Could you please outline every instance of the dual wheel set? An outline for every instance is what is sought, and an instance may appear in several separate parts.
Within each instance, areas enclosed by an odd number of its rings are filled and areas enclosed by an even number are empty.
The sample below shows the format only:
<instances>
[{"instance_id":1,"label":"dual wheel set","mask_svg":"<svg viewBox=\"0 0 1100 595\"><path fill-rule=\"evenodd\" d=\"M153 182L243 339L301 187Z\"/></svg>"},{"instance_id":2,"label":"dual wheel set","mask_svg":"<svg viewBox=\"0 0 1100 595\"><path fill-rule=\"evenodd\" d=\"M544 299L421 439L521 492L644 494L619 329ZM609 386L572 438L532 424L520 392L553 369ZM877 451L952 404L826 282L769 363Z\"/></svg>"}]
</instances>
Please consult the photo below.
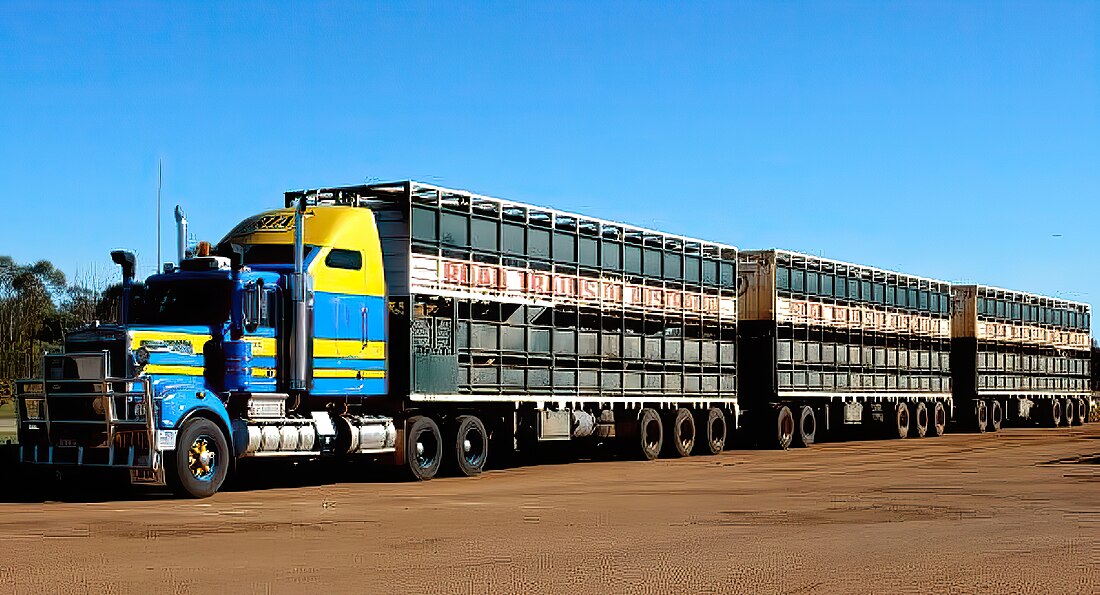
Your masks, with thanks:
<instances>
[{"instance_id":1,"label":"dual wheel set","mask_svg":"<svg viewBox=\"0 0 1100 595\"><path fill-rule=\"evenodd\" d=\"M1051 427L1081 425L1089 422L1089 400L1082 398L1068 398L1064 399L1051 399L1043 404L1040 419L1040 423Z\"/></svg>"},{"instance_id":2,"label":"dual wheel set","mask_svg":"<svg viewBox=\"0 0 1100 595\"><path fill-rule=\"evenodd\" d=\"M1089 408L1089 401L1083 398L1068 398L1064 399L1051 399L1043 401L1037 406L1039 414L1031 417L1038 420L1040 424L1051 427L1080 425L1088 422ZM1000 430L1004 420L1004 406L1001 402L994 400L976 402L973 414L973 430L980 432L995 432Z\"/></svg>"},{"instance_id":3,"label":"dual wheel set","mask_svg":"<svg viewBox=\"0 0 1100 595\"><path fill-rule=\"evenodd\" d=\"M975 409L973 417L973 421L972 430L979 433L992 432L998 432L1002 427L1004 420L1004 407L1000 401L992 400L987 401L979 400L974 405Z\"/></svg>"},{"instance_id":4,"label":"dual wheel set","mask_svg":"<svg viewBox=\"0 0 1100 595\"><path fill-rule=\"evenodd\" d=\"M441 428L435 419L427 416L413 416L406 421L405 454L405 468L413 480L430 480L443 470L455 475L474 476L482 472L488 459L490 440L490 435L483 421L475 415L457 415Z\"/></svg>"},{"instance_id":5,"label":"dual wheel set","mask_svg":"<svg viewBox=\"0 0 1100 595\"><path fill-rule=\"evenodd\" d=\"M725 448L728 432L725 412L717 407L695 409L678 407L670 409L641 408L635 418L626 411L616 422L616 439L623 454L630 458L652 460L661 456L672 457L683 457L693 455L717 455Z\"/></svg>"},{"instance_id":6,"label":"dual wheel set","mask_svg":"<svg viewBox=\"0 0 1100 595\"><path fill-rule=\"evenodd\" d=\"M928 436L937 437L944 434L947 421L947 410L942 401L921 401L912 402L900 401L883 405L883 417L887 436L897 438L922 438ZM766 446L786 450L792 446L805 447L811 446L817 439L817 413L812 405L781 403L773 406L775 424L774 431L763 436L763 441ZM871 423L870 416L866 415L865 423ZM865 404L865 413L870 411Z\"/></svg>"},{"instance_id":7,"label":"dual wheel set","mask_svg":"<svg viewBox=\"0 0 1100 595\"><path fill-rule=\"evenodd\" d=\"M634 412L622 412L615 424L615 441L627 457L652 460L662 456L681 457L696 454L719 454L725 447L728 432L725 413L721 409L712 407L704 409L676 408L664 410L644 408ZM432 417L418 416L407 419L405 445L405 467L413 479L428 480L444 470L456 475L472 476L481 473L485 466L492 441L483 421L475 415L458 415L442 427Z\"/></svg>"}]
</instances>

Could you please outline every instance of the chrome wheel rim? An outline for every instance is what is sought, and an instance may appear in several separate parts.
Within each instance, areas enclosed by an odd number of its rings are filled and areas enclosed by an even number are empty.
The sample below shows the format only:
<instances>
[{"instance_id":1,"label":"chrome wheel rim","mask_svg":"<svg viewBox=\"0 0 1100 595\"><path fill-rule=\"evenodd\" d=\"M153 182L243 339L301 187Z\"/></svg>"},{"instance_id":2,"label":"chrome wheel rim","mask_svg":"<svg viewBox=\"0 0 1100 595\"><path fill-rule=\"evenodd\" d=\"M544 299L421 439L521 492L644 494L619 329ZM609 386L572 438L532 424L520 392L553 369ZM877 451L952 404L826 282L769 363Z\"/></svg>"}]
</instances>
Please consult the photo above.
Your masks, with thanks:
<instances>
[{"instance_id":1,"label":"chrome wheel rim","mask_svg":"<svg viewBox=\"0 0 1100 595\"><path fill-rule=\"evenodd\" d=\"M194 478L201 481L211 481L217 471L218 458L217 445L210 436L203 434L194 439L188 451L188 469Z\"/></svg>"},{"instance_id":2,"label":"chrome wheel rim","mask_svg":"<svg viewBox=\"0 0 1100 595\"><path fill-rule=\"evenodd\" d=\"M479 466L484 456L484 437L478 428L474 427L468 427L462 441L462 456L467 465L474 467Z\"/></svg>"},{"instance_id":3,"label":"chrome wheel rim","mask_svg":"<svg viewBox=\"0 0 1100 595\"><path fill-rule=\"evenodd\" d=\"M422 430L416 437L414 449L415 453L414 459L418 467L423 468L429 468L434 465L438 448L438 442L432 432L428 430Z\"/></svg>"}]
</instances>

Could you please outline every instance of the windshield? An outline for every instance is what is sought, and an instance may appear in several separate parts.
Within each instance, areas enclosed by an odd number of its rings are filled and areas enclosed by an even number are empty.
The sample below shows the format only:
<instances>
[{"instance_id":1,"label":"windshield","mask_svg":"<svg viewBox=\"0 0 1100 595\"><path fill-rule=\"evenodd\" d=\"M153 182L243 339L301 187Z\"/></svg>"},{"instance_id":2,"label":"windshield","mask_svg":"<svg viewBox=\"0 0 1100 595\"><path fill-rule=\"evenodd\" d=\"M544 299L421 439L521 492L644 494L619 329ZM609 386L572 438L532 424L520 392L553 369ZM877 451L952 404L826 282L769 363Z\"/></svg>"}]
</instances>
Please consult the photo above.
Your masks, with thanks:
<instances>
[{"instance_id":1,"label":"windshield","mask_svg":"<svg viewBox=\"0 0 1100 595\"><path fill-rule=\"evenodd\" d=\"M243 244L242 247L245 252L243 261L245 265L284 264L294 265L294 244ZM304 245L304 255L307 263L312 253L318 248L314 245ZM228 244L223 244L218 247L219 254L227 254L231 251Z\"/></svg>"},{"instance_id":2,"label":"windshield","mask_svg":"<svg viewBox=\"0 0 1100 595\"><path fill-rule=\"evenodd\" d=\"M209 325L225 323L229 320L232 289L232 282L226 279L215 279L211 280L191 280L148 284L142 303L135 303L133 320L134 324L157 325Z\"/></svg>"}]
</instances>

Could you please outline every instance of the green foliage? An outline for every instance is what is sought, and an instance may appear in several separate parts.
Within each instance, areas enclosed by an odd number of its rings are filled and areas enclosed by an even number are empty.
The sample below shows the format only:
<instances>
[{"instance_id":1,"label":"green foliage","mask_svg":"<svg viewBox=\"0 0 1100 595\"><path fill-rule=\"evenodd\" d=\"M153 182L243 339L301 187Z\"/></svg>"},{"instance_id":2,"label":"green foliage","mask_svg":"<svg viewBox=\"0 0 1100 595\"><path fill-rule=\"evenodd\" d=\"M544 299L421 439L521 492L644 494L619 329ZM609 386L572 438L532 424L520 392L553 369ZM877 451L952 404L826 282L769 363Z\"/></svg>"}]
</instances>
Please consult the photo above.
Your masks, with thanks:
<instances>
[{"instance_id":1,"label":"green foliage","mask_svg":"<svg viewBox=\"0 0 1100 595\"><path fill-rule=\"evenodd\" d=\"M9 256L0 256L0 392L9 385L3 381L39 375L41 353L59 348L66 332L95 320L101 312L103 299L98 291L81 283L68 284L65 274L50 262L43 260L30 264L20 264Z\"/></svg>"}]
</instances>

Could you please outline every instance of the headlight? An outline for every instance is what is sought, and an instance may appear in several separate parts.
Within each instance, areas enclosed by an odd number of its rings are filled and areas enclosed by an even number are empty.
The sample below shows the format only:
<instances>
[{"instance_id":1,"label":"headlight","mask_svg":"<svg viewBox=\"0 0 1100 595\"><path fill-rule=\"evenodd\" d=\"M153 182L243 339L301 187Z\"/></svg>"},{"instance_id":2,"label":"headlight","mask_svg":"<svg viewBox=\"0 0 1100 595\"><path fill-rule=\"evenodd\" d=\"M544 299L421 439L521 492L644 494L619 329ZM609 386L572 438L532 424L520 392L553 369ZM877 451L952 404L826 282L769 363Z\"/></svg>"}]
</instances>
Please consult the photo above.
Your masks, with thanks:
<instances>
[{"instance_id":1,"label":"headlight","mask_svg":"<svg viewBox=\"0 0 1100 595\"><path fill-rule=\"evenodd\" d=\"M35 420L39 420L43 419L42 414L42 407L44 400L42 399L31 399L29 398L24 400L25 411L27 419Z\"/></svg>"},{"instance_id":2,"label":"headlight","mask_svg":"<svg viewBox=\"0 0 1100 595\"><path fill-rule=\"evenodd\" d=\"M147 347L143 346L134 352L136 362L138 366L139 370L145 366L149 362L150 358L150 351Z\"/></svg>"}]
</instances>

